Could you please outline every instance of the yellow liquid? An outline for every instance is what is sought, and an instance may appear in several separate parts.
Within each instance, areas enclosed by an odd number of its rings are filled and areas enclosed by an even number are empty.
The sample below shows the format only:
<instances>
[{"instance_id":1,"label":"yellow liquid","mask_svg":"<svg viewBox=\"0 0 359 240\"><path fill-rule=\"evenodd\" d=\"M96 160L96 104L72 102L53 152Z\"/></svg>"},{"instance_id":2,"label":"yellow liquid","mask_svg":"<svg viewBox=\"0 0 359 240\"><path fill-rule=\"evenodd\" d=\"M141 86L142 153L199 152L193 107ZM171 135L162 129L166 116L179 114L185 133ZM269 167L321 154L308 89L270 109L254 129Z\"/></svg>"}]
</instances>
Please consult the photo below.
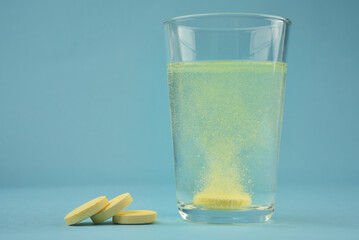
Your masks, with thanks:
<instances>
[{"instance_id":1,"label":"yellow liquid","mask_svg":"<svg viewBox=\"0 0 359 240\"><path fill-rule=\"evenodd\" d=\"M177 63L169 64L168 69L172 129L175 157L177 196L180 203L217 209L237 209L251 206L254 201L256 205L269 204L274 201L275 184L279 145L286 65L282 63L243 61L233 61L231 62L211 62Z\"/></svg>"}]
</instances>

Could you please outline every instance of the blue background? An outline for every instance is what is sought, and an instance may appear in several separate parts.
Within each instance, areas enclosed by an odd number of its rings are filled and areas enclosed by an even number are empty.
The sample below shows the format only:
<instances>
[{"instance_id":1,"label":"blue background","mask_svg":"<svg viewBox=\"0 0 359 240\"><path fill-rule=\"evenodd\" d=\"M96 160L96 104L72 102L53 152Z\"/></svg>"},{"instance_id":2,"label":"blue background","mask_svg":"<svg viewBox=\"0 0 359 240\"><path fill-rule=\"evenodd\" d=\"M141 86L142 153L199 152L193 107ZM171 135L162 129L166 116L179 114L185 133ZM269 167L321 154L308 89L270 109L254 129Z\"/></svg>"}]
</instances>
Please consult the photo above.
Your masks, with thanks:
<instances>
[{"instance_id":1,"label":"blue background","mask_svg":"<svg viewBox=\"0 0 359 240\"><path fill-rule=\"evenodd\" d=\"M359 178L358 169L359 80L357 75L359 47L358 17L359 1L352 1L224 0L220 1L170 0L147 1L143 0L94 1L90 0L32 1L0 0L0 181L1 201L13 207L0 210L16 219L17 214L26 214L26 236L38 236L31 231L30 217L47 222L60 237L95 235L87 230L79 235L71 235L75 228L66 228L62 219L67 211L90 198L101 194L100 189L108 189L110 197L125 191L138 192L140 202L150 201L163 216L162 223L169 223L168 234L178 225L181 232L191 229L213 237L211 228L183 222L176 212L175 204L174 177L166 71L166 57L163 20L177 16L198 13L223 12L251 12L271 14L290 18L293 23L290 27L287 56L288 68L280 160L277 214L270 225L242 228L246 238L258 231L265 237L268 232L294 237L291 231L312 236L310 229L322 229L327 238L357 232L359 214L354 203L358 201ZM3 222L3 233L9 238L17 238L16 231L17 221ZM147 226L160 236L161 222L156 225ZM39 203L41 197L49 201L46 206ZM56 211L52 216L49 209L55 205ZM339 227L336 233L329 233L335 226ZM215 226L229 232L232 228ZM49 207L46 211L37 211L43 207ZM101 227L89 228L98 231ZM132 232L141 234L132 227ZM329 208L334 210L328 215Z\"/></svg>"}]
</instances>

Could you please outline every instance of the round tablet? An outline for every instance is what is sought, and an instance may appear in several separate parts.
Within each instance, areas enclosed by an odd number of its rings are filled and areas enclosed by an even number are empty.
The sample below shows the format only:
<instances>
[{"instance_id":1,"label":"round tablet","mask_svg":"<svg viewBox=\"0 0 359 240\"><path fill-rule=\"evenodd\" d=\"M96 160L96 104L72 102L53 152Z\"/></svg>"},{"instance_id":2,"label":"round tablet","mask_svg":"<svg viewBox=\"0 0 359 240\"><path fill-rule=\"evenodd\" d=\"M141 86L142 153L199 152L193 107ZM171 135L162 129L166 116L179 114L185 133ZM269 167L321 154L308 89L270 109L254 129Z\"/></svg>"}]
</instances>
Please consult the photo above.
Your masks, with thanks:
<instances>
[{"instance_id":1,"label":"round tablet","mask_svg":"<svg viewBox=\"0 0 359 240\"><path fill-rule=\"evenodd\" d=\"M86 203L75 209L66 215L64 219L66 220L67 225L72 225L82 221L88 218L102 210L104 208L108 205L109 202L105 196L101 196L101 197L96 198Z\"/></svg>"},{"instance_id":2,"label":"round tablet","mask_svg":"<svg viewBox=\"0 0 359 240\"><path fill-rule=\"evenodd\" d=\"M109 204L103 209L99 212L93 216L91 218L94 224L97 224L102 222L112 217L119 212L126 208L132 201L132 199L129 193L125 193L125 194L120 195L113 199L109 201Z\"/></svg>"},{"instance_id":3,"label":"round tablet","mask_svg":"<svg viewBox=\"0 0 359 240\"><path fill-rule=\"evenodd\" d=\"M133 210L131 211L123 211L118 213L114 216L113 217L113 223L120 224L147 224L155 222L157 219L157 213L153 211L147 210Z\"/></svg>"},{"instance_id":4,"label":"round tablet","mask_svg":"<svg viewBox=\"0 0 359 240\"><path fill-rule=\"evenodd\" d=\"M211 208L222 209L231 209L250 206L252 202L250 195L246 193L236 194L232 196L233 195L222 195L198 193L198 194L194 196L193 203L197 205L203 206Z\"/></svg>"}]
</instances>

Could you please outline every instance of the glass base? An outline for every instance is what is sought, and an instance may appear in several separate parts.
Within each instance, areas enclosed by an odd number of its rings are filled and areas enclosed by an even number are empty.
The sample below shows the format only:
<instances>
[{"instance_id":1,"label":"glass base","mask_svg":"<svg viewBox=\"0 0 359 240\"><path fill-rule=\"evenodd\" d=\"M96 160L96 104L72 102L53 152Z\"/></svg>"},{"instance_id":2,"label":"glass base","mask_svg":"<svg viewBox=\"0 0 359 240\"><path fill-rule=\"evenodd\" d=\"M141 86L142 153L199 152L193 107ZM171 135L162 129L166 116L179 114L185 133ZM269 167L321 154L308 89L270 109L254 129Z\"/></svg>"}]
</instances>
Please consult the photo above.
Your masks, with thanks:
<instances>
[{"instance_id":1,"label":"glass base","mask_svg":"<svg viewBox=\"0 0 359 240\"><path fill-rule=\"evenodd\" d=\"M191 205L187 205L179 203L178 208L179 212L183 219L191 222L200 223L225 224L248 224L263 223L269 220L272 216L274 212L274 205L264 206L254 206L239 210L215 210L211 209L201 208Z\"/></svg>"}]
</instances>

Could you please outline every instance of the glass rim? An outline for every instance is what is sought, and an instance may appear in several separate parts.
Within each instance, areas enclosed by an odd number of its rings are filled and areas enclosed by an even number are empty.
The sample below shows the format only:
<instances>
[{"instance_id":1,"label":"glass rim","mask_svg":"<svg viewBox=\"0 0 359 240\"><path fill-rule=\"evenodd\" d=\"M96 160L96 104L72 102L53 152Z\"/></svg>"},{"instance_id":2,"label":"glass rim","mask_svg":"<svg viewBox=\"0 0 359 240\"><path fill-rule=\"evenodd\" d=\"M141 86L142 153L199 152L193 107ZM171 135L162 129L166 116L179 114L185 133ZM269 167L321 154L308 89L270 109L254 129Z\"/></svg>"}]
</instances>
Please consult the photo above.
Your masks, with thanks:
<instances>
[{"instance_id":1,"label":"glass rim","mask_svg":"<svg viewBox=\"0 0 359 240\"><path fill-rule=\"evenodd\" d=\"M246 17L261 18L267 18L272 19L279 20L289 25L291 22L289 18L273 15L264 14L256 13L235 13L237 12L232 13L228 12L229 13L211 13L195 14L185 15L172 18L168 19L163 22L163 24L169 24L172 22L184 20L191 18L205 17L212 16L223 16L230 15Z\"/></svg>"}]
</instances>

